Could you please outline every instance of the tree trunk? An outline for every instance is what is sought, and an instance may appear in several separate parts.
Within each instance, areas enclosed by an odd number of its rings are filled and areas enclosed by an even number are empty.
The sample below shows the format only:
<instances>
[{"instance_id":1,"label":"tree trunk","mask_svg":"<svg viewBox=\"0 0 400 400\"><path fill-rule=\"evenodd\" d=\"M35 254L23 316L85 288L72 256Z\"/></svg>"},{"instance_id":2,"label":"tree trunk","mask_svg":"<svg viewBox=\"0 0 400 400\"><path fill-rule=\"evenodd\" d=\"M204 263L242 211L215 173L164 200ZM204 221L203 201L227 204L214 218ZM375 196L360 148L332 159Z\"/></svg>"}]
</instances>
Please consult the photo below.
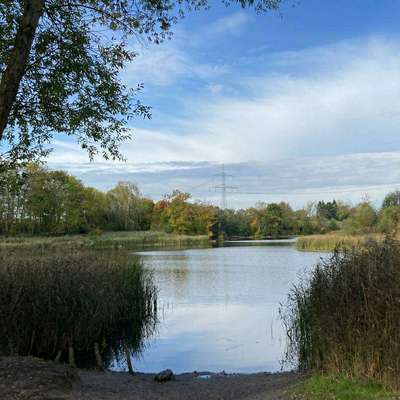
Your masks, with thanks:
<instances>
[{"instance_id":1,"label":"tree trunk","mask_svg":"<svg viewBox=\"0 0 400 400\"><path fill-rule=\"evenodd\" d=\"M1 141L8 123L10 114L17 95L20 83L27 67L30 52L32 47L33 41L39 22L44 10L44 0L25 0L23 14L20 19L13 46L9 54L8 62L4 71L1 75L0 88L0 141Z\"/></svg>"},{"instance_id":2,"label":"tree trunk","mask_svg":"<svg viewBox=\"0 0 400 400\"><path fill-rule=\"evenodd\" d=\"M104 371L103 363L101 355L99 348L99 344L96 342L94 345L94 350L96 362L96 368L100 371Z\"/></svg>"},{"instance_id":3,"label":"tree trunk","mask_svg":"<svg viewBox=\"0 0 400 400\"><path fill-rule=\"evenodd\" d=\"M74 349L72 345L73 344L70 344L68 349L68 353L69 365L74 368L76 368L75 355Z\"/></svg>"},{"instance_id":4,"label":"tree trunk","mask_svg":"<svg viewBox=\"0 0 400 400\"><path fill-rule=\"evenodd\" d=\"M57 353L54 361L57 363L59 363L61 359L62 354L62 350L58 350L58 352Z\"/></svg>"},{"instance_id":5,"label":"tree trunk","mask_svg":"<svg viewBox=\"0 0 400 400\"><path fill-rule=\"evenodd\" d=\"M132 364L131 358L131 354L128 348L128 347L124 341L124 347L125 353L128 369L129 374L134 375L134 370Z\"/></svg>"}]
</instances>

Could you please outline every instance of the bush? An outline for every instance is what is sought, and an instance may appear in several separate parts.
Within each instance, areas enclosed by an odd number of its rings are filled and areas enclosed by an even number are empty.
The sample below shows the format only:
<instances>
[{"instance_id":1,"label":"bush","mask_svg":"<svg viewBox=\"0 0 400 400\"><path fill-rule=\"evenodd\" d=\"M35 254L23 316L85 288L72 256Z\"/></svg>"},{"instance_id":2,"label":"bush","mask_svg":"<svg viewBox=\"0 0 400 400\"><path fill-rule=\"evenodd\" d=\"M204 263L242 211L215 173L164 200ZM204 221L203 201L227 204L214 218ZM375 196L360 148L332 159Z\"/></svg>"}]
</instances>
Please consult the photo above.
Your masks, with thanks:
<instances>
[{"instance_id":1,"label":"bush","mask_svg":"<svg viewBox=\"0 0 400 400\"><path fill-rule=\"evenodd\" d=\"M77 361L88 353L92 354L95 344L104 356L113 352L118 355L122 351L135 352L139 350L143 339L151 332L155 322L155 310L156 292L150 276L135 259L120 255L82 252L45 255L20 254L2 251L0 257L0 353L7 355L30 355L46 358L67 358L67 352L71 357L71 350L77 355Z\"/></svg>"},{"instance_id":2,"label":"bush","mask_svg":"<svg viewBox=\"0 0 400 400\"><path fill-rule=\"evenodd\" d=\"M288 359L295 359L301 368L376 380L394 388L400 388L400 242L387 238L381 242L371 241L361 248L337 249L329 260L320 262L312 273L309 281L294 288L290 294L284 318L290 339L288 349Z\"/></svg>"}]
</instances>

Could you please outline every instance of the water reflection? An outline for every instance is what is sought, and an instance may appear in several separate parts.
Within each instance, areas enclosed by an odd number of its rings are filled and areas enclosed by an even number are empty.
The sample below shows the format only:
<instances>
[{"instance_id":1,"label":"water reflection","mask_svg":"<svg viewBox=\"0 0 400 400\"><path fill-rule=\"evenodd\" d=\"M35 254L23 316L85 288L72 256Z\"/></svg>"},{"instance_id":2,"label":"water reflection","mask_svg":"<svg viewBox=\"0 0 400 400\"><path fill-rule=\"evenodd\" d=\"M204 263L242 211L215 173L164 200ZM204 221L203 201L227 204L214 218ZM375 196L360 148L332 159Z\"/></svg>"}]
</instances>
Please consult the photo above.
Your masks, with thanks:
<instances>
[{"instance_id":1,"label":"water reflection","mask_svg":"<svg viewBox=\"0 0 400 400\"><path fill-rule=\"evenodd\" d=\"M159 291L159 304L163 312L158 334L147 343L147 350L133 363L138 370L147 372L170 368L176 372L193 371L218 371L237 372L276 371L280 369L285 343L285 334L278 315L279 303L284 301L291 285L299 279L299 275L316 263L322 255L317 253L297 252L293 246L255 246L243 244L230 247L172 251L152 251L138 253L146 268L152 269Z\"/></svg>"}]
</instances>

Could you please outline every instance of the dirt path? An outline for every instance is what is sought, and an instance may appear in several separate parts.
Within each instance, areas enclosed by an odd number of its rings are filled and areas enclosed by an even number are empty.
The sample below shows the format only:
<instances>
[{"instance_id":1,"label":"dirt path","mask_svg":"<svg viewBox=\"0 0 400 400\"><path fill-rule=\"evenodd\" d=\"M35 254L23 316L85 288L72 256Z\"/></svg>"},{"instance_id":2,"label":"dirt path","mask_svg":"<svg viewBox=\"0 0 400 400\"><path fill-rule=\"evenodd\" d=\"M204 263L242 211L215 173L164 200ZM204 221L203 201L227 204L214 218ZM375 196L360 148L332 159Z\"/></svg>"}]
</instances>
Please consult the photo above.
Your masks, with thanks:
<instances>
[{"instance_id":1,"label":"dirt path","mask_svg":"<svg viewBox=\"0 0 400 400\"><path fill-rule=\"evenodd\" d=\"M274 374L262 373L245 375L241 374L228 375L222 374L211 374L205 378L194 373L177 375L173 381L162 383L155 382L153 374L137 374L133 376L126 373L99 372L82 370L72 370L66 366L31 358L2 358L0 362L0 399L9 400L133 400L243 400L288 400L287 391L294 387L303 378L300 374L288 373Z\"/></svg>"}]
</instances>

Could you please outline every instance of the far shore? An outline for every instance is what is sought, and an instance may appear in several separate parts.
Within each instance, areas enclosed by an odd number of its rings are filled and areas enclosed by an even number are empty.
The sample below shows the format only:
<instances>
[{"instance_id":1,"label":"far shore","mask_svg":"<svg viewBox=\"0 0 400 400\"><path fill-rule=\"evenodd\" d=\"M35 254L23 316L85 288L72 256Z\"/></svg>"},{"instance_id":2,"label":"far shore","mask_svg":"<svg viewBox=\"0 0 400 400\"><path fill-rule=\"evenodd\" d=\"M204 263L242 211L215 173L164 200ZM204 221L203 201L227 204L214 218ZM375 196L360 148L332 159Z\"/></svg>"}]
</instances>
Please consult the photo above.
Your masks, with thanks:
<instances>
[{"instance_id":1,"label":"far shore","mask_svg":"<svg viewBox=\"0 0 400 400\"><path fill-rule=\"evenodd\" d=\"M166 248L171 247L175 248L184 247L200 247L211 246L211 242L207 235L181 235L156 231L121 231L117 232L106 232L94 234L90 233L77 235L49 236L30 236L0 237L0 249L9 250L39 249L43 250L64 249L67 247L70 249L124 249L133 250L147 248Z\"/></svg>"},{"instance_id":2,"label":"far shore","mask_svg":"<svg viewBox=\"0 0 400 400\"><path fill-rule=\"evenodd\" d=\"M385 236L376 233L355 235L349 235L339 231L340 232L334 232L323 234L300 236L296 242L296 249L302 251L332 252L338 247L351 249L350 248L361 245L369 240L381 240Z\"/></svg>"}]
</instances>

